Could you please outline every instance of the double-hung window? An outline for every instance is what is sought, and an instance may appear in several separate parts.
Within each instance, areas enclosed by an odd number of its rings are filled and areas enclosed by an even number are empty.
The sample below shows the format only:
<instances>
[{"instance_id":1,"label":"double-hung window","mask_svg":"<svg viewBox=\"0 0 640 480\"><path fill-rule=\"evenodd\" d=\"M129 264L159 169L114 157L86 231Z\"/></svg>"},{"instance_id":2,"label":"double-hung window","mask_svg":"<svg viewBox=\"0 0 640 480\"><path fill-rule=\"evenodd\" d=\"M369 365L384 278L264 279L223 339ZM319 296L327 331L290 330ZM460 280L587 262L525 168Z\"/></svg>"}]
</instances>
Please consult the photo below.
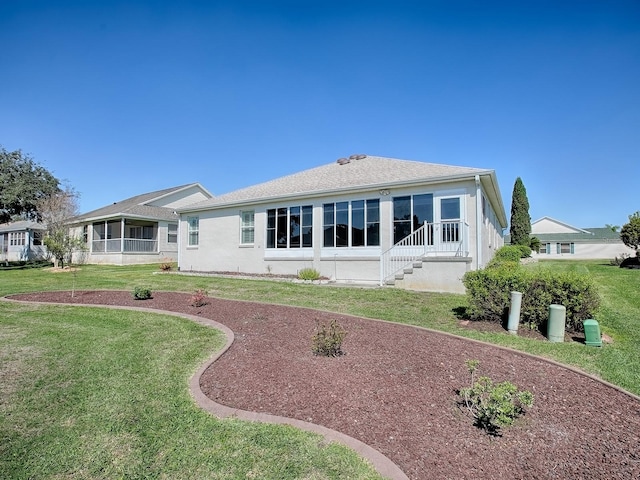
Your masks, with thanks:
<instances>
[{"instance_id":1,"label":"double-hung window","mask_svg":"<svg viewBox=\"0 0 640 480\"><path fill-rule=\"evenodd\" d=\"M250 245L254 243L255 237L255 213L252 209L251 211L240 211L241 226L240 239L240 243L244 245Z\"/></svg>"},{"instance_id":2,"label":"double-hung window","mask_svg":"<svg viewBox=\"0 0 640 480\"><path fill-rule=\"evenodd\" d=\"M323 204L323 217L324 247L347 247L380 246L380 222L379 203L378 199L343 202Z\"/></svg>"},{"instance_id":3,"label":"double-hung window","mask_svg":"<svg viewBox=\"0 0 640 480\"><path fill-rule=\"evenodd\" d=\"M562 243L557 243L557 253L560 254L574 254L574 243L564 242Z\"/></svg>"},{"instance_id":4,"label":"double-hung window","mask_svg":"<svg viewBox=\"0 0 640 480\"><path fill-rule=\"evenodd\" d=\"M11 232L9 235L9 244L12 246L24 246L25 244L25 232Z\"/></svg>"},{"instance_id":5,"label":"double-hung window","mask_svg":"<svg viewBox=\"0 0 640 480\"><path fill-rule=\"evenodd\" d=\"M267 210L267 240L266 244L267 248L293 248L312 247L312 229L313 207L309 205L303 206L286 207Z\"/></svg>"},{"instance_id":6,"label":"double-hung window","mask_svg":"<svg viewBox=\"0 0 640 480\"><path fill-rule=\"evenodd\" d=\"M199 217L187 217L188 231L188 246L198 246L199 242Z\"/></svg>"},{"instance_id":7,"label":"double-hung window","mask_svg":"<svg viewBox=\"0 0 640 480\"><path fill-rule=\"evenodd\" d=\"M174 223L170 223L168 224L167 237L167 243L177 243L178 224Z\"/></svg>"}]
</instances>

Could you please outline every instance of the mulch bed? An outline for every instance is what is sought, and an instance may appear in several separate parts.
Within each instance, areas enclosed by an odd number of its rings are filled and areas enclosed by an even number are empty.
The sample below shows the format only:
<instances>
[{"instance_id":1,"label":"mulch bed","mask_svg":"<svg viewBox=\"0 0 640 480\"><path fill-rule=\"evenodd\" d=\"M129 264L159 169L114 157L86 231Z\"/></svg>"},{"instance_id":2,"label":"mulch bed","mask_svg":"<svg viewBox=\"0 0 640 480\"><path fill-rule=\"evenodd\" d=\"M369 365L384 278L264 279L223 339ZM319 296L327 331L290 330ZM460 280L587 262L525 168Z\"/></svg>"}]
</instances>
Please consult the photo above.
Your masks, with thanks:
<instances>
[{"instance_id":1,"label":"mulch bed","mask_svg":"<svg viewBox=\"0 0 640 480\"><path fill-rule=\"evenodd\" d=\"M235 332L235 342L201 377L201 388L212 400L230 407L288 417L319 424L361 440L389 457L412 479L538 478L543 479L588 478L593 479L640 478L640 402L635 398L575 371L532 357L459 338L417 328L306 309L208 298L207 306L191 307L189 294L156 292L151 300L135 301L129 292L88 291L84 292L52 292L16 295L11 298L34 301L135 306L195 314L225 324ZM508 380L535 395L534 404L515 426L502 430L502 436L494 437L477 428L459 406L456 390L469 384L469 374L464 363L468 358L480 360L479 375L487 375L496 381ZM348 332L341 357L327 358L312 355L311 339L317 321L328 321L335 318Z\"/></svg>"}]
</instances>

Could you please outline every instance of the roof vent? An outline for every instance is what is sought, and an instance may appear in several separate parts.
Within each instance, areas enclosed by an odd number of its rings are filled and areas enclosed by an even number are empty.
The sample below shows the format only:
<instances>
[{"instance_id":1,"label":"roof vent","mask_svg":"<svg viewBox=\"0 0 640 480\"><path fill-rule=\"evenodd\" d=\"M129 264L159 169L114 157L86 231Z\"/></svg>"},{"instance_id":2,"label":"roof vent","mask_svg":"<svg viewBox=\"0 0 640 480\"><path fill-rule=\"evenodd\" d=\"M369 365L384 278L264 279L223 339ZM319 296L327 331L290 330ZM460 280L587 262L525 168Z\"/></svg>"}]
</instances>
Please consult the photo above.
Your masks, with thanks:
<instances>
[{"instance_id":1,"label":"roof vent","mask_svg":"<svg viewBox=\"0 0 640 480\"><path fill-rule=\"evenodd\" d=\"M350 159L348 158L342 157L337 160L337 163L340 165L344 165L350 163Z\"/></svg>"},{"instance_id":2,"label":"roof vent","mask_svg":"<svg viewBox=\"0 0 640 480\"><path fill-rule=\"evenodd\" d=\"M364 154L354 154L349 157L350 160L358 160L366 158L366 155Z\"/></svg>"}]
</instances>

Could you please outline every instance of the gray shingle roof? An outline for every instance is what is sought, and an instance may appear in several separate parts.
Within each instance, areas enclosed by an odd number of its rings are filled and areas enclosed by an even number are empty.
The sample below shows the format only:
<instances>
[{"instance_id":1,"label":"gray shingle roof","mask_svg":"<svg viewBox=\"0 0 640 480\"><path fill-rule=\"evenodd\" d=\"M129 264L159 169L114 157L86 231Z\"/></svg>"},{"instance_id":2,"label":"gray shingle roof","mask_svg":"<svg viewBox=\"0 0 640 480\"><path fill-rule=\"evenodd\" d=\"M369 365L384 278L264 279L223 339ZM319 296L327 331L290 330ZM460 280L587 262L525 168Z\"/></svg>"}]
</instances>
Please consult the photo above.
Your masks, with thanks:
<instances>
[{"instance_id":1,"label":"gray shingle roof","mask_svg":"<svg viewBox=\"0 0 640 480\"><path fill-rule=\"evenodd\" d=\"M542 243L553 242L595 243L621 243L620 234L619 232L614 232L610 229L605 227L600 228L585 228L586 233L584 232L568 233L550 233L530 234L539 239ZM510 243L510 235L505 235L505 244Z\"/></svg>"},{"instance_id":2,"label":"gray shingle roof","mask_svg":"<svg viewBox=\"0 0 640 480\"><path fill-rule=\"evenodd\" d=\"M0 232L6 232L23 231L28 229L33 230L45 230L45 227L40 223L32 221L26 220L19 221L11 222L8 223L0 224Z\"/></svg>"},{"instance_id":3,"label":"gray shingle roof","mask_svg":"<svg viewBox=\"0 0 640 480\"><path fill-rule=\"evenodd\" d=\"M313 196L361 189L396 186L404 184L434 182L451 178L469 177L478 174L490 174L491 170L446 165L374 156L367 156L359 159L346 159L349 163L335 162L221 195L180 210L191 211L229 205L299 196Z\"/></svg>"},{"instance_id":4,"label":"gray shingle roof","mask_svg":"<svg viewBox=\"0 0 640 480\"><path fill-rule=\"evenodd\" d=\"M80 215L72 219L70 223L78 223L90 219L116 217L126 215L158 220L170 220L177 221L178 217L173 213L174 209L169 208L152 206L147 204L161 197L183 189L196 184L188 184L179 186L142 194L120 201Z\"/></svg>"}]
</instances>

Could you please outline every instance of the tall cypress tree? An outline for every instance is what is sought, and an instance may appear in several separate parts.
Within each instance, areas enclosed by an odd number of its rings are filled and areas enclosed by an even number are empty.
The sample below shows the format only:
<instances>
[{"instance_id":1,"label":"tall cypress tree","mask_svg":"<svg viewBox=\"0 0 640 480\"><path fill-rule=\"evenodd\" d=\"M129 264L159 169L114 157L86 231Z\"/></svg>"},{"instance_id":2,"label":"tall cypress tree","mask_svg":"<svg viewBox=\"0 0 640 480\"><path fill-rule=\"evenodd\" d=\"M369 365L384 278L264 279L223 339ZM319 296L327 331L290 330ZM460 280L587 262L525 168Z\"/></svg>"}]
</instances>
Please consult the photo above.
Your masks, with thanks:
<instances>
[{"instance_id":1,"label":"tall cypress tree","mask_svg":"<svg viewBox=\"0 0 640 480\"><path fill-rule=\"evenodd\" d=\"M511 245L530 245L531 219L529 213L529 204L524 184L519 176L515 182L512 197L510 229Z\"/></svg>"}]
</instances>

